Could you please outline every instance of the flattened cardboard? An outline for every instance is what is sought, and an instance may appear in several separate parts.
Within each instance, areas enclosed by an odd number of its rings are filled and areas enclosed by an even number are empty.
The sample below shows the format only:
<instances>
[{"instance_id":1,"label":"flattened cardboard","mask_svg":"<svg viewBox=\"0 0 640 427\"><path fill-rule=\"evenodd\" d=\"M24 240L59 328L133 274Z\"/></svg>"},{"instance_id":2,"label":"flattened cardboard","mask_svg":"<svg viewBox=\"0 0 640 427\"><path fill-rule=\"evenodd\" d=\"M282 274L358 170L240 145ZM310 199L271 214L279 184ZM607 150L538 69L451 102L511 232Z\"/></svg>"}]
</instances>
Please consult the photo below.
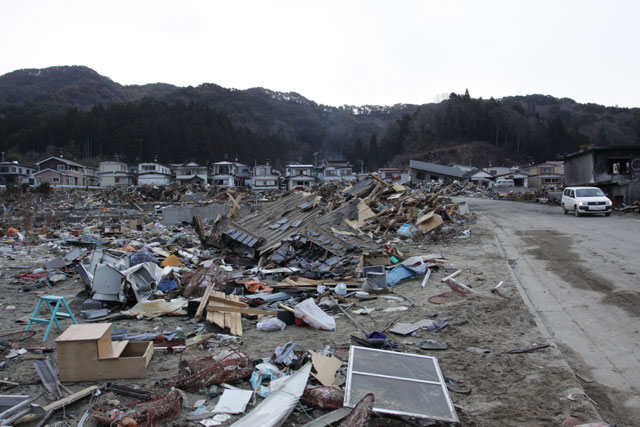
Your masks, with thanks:
<instances>
[{"instance_id":1,"label":"flattened cardboard","mask_svg":"<svg viewBox=\"0 0 640 427\"><path fill-rule=\"evenodd\" d=\"M317 372L317 374L311 374L324 386L331 386L334 384L336 377L336 373L342 365L342 361L334 357L330 357L319 354L313 351L309 351L312 357L313 366Z\"/></svg>"}]
</instances>

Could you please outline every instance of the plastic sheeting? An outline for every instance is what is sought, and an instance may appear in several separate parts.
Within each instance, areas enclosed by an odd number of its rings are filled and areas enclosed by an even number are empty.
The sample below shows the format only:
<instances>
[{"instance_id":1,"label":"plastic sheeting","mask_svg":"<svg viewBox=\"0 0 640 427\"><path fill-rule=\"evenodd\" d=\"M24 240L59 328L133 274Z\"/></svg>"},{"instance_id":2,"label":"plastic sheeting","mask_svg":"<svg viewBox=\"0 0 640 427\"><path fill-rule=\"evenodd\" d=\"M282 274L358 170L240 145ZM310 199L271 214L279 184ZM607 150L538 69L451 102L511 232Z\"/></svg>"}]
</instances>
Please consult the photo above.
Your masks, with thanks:
<instances>
[{"instance_id":1,"label":"plastic sheeting","mask_svg":"<svg viewBox=\"0 0 640 427\"><path fill-rule=\"evenodd\" d=\"M307 363L299 371L283 380L281 388L275 389L273 382L271 394L258 405L247 415L233 424L232 427L253 427L257 426L266 427L274 427L281 426L291 413L297 404L305 389L311 369L312 363Z\"/></svg>"}]
</instances>

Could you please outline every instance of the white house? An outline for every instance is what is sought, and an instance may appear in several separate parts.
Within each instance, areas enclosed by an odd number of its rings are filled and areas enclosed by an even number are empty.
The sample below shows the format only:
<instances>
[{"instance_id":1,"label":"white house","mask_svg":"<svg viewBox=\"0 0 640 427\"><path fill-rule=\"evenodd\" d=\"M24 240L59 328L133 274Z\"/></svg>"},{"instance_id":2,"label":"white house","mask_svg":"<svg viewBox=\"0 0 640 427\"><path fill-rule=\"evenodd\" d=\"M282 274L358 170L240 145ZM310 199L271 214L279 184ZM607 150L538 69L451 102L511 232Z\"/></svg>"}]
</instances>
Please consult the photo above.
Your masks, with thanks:
<instances>
[{"instance_id":1,"label":"white house","mask_svg":"<svg viewBox=\"0 0 640 427\"><path fill-rule=\"evenodd\" d=\"M155 162L149 163L139 163L137 169L138 185L167 185L171 184L172 178L171 170L168 166Z\"/></svg>"},{"instance_id":2,"label":"white house","mask_svg":"<svg viewBox=\"0 0 640 427\"><path fill-rule=\"evenodd\" d=\"M100 187L119 186L124 186L135 185L135 176L129 172L129 168L127 164L119 161L104 161L99 164Z\"/></svg>"},{"instance_id":3,"label":"white house","mask_svg":"<svg viewBox=\"0 0 640 427\"><path fill-rule=\"evenodd\" d=\"M324 160L321 169L321 180L326 182L329 181L355 181L357 176L353 173L351 164L345 160Z\"/></svg>"},{"instance_id":4,"label":"white house","mask_svg":"<svg viewBox=\"0 0 640 427\"><path fill-rule=\"evenodd\" d=\"M251 178L251 168L244 163L223 161L214 163L213 165L212 184L220 186L234 187L246 185Z\"/></svg>"},{"instance_id":5,"label":"white house","mask_svg":"<svg viewBox=\"0 0 640 427\"><path fill-rule=\"evenodd\" d=\"M251 186L252 190L256 191L260 191L277 190L279 187L279 175L276 175L271 165L267 164L265 165L256 165L253 169L251 180Z\"/></svg>"},{"instance_id":6,"label":"white house","mask_svg":"<svg viewBox=\"0 0 640 427\"><path fill-rule=\"evenodd\" d=\"M180 185L191 183L195 183L204 184L208 183L209 179L209 171L207 166L202 166L195 162L188 162L181 165L175 166L176 183Z\"/></svg>"},{"instance_id":7,"label":"white house","mask_svg":"<svg viewBox=\"0 0 640 427\"><path fill-rule=\"evenodd\" d=\"M315 182L315 178L313 173L314 169L314 165L306 164L290 163L285 166L285 176L287 180L287 188L290 190L296 189L297 190L309 190Z\"/></svg>"}]
</instances>

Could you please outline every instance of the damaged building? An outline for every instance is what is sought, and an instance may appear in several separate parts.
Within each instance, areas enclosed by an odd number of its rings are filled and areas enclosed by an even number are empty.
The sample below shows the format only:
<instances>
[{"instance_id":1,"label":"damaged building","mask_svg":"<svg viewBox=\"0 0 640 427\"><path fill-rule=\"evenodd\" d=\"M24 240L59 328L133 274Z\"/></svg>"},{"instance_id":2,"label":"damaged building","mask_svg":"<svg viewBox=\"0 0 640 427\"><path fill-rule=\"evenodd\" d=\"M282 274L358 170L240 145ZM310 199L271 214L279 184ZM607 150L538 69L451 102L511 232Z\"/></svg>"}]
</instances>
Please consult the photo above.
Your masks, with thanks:
<instances>
[{"instance_id":1,"label":"damaged building","mask_svg":"<svg viewBox=\"0 0 640 427\"><path fill-rule=\"evenodd\" d=\"M616 205L629 204L640 198L640 146L626 146L608 147L592 146L584 150L565 156L565 186L596 186L601 188L612 200Z\"/></svg>"}]
</instances>

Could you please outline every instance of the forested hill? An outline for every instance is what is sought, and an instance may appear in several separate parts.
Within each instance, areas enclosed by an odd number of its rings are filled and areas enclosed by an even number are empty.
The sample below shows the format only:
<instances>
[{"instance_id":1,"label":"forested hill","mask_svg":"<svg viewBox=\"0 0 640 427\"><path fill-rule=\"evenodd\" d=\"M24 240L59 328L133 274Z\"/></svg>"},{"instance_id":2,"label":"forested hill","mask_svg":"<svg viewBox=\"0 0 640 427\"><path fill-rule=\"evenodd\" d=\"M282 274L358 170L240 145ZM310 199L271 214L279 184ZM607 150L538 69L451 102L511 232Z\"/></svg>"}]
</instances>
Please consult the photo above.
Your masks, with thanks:
<instances>
[{"instance_id":1,"label":"forested hill","mask_svg":"<svg viewBox=\"0 0 640 427\"><path fill-rule=\"evenodd\" d=\"M544 161L558 158L564 154L576 151L586 145L627 145L640 144L640 109L609 107L593 104L580 104L568 98L557 99L551 96L535 95L507 97L500 100L471 98L467 92L463 95L452 93L448 100L435 104L422 105L411 115L406 115L389 126L381 142L377 142L383 153L381 157L385 159L393 158L407 160L407 155L415 159L431 159L446 162L459 162L467 164L471 159L474 164L482 166L490 162L503 162Z\"/></svg>"},{"instance_id":2,"label":"forested hill","mask_svg":"<svg viewBox=\"0 0 640 427\"><path fill-rule=\"evenodd\" d=\"M312 161L314 153L327 158L347 157L353 162L363 160L367 169L391 164L401 165L411 158L448 162L463 162L483 166L490 162L544 160L576 150L582 145L624 145L640 143L640 110L577 103L570 99L539 95L517 96L500 99L477 99L452 93L446 101L418 106L402 104L391 106L348 106L334 107L318 104L296 93L283 93L261 88L242 90L228 89L212 84L184 88L161 83L125 87L86 67L66 66L34 70L19 70L0 76L0 149L15 157L25 156L26 161L61 150L78 160L112 158L115 153L128 162L157 159L164 162L178 162L193 158L203 162L235 158L248 163L269 161L281 164L288 161Z\"/></svg>"},{"instance_id":3,"label":"forested hill","mask_svg":"<svg viewBox=\"0 0 640 427\"><path fill-rule=\"evenodd\" d=\"M218 143L217 131L211 130L219 124L207 123L208 129L201 123L196 126L184 120L173 120L173 113L188 107L191 111L210 110L229 121L229 125L262 140L277 140L283 143L282 151L269 155L270 159L309 161L315 151L326 158L339 156L358 138L367 140L373 133L382 134L390 123L407 113L413 113L417 107L412 105L378 106L347 106L335 107L318 104L296 93L283 93L261 88L242 90L228 89L212 84L181 88L160 83L140 86L122 86L86 67L68 66L34 70L18 70L0 77L0 144L4 150L33 151L40 152L51 146L67 147L71 154L81 156L109 156L117 152L130 162L136 160L120 150L122 146L130 147L134 141L137 148L136 157L157 156L164 161L177 161L160 154L172 151L163 145L168 135L178 135L170 144L180 145L197 137L200 144L215 146L206 148L207 152L218 155L226 149ZM163 104L171 116L163 117L164 128L171 127L171 131L158 138L154 129L146 128L158 113L158 102ZM252 152L240 143L230 152L223 152L229 157L237 157L253 164L254 158L244 159L241 152ZM105 116L119 116L117 122L105 122L101 119ZM199 154L185 151L184 158L191 158ZM134 115L129 118L121 116L124 109ZM106 136L97 143L96 132Z\"/></svg>"}]
</instances>

